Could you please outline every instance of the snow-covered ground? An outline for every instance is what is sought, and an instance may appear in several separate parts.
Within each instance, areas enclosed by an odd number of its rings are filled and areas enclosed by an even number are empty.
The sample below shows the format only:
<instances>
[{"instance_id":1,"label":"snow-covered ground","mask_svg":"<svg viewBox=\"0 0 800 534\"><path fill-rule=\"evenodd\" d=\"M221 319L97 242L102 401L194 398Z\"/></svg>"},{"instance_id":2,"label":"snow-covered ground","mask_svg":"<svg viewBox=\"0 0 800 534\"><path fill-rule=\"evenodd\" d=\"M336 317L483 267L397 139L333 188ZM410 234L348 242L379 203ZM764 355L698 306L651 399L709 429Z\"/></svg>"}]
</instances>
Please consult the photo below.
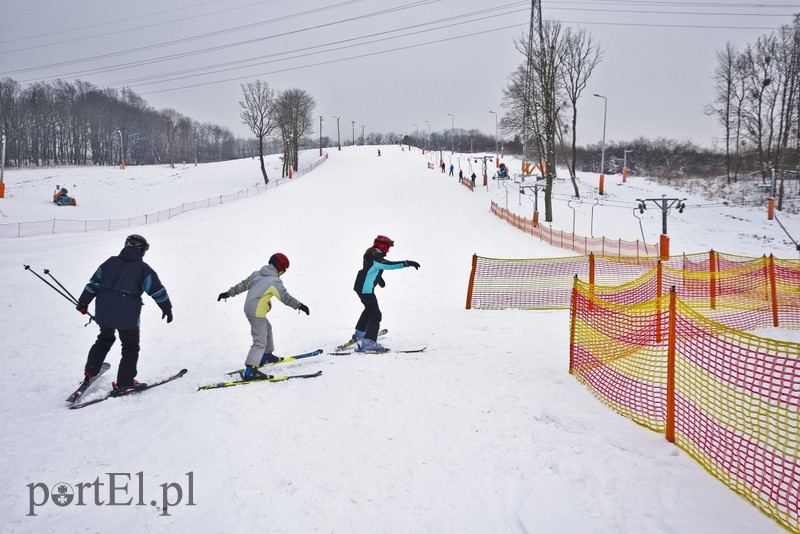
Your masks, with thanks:
<instances>
[{"instance_id":1,"label":"snow-covered ground","mask_svg":"<svg viewBox=\"0 0 800 534\"><path fill-rule=\"evenodd\" d=\"M546 245L504 223L489 212L490 198L530 216L532 203L507 182L469 192L452 177L427 169L428 155L388 146L332 150L328 161L309 174L251 198L186 213L165 222L122 230L0 240L2 390L0 396L0 531L5 532L315 532L780 533L783 528L719 482L679 449L607 408L568 374L568 312L480 311L464 309L472 253L493 257L558 257L572 254ZM145 296L138 378L147 383L187 367L185 378L145 393L70 412L62 400L76 387L97 328L22 266L49 270L76 295L102 260L119 252L128 233L142 233L152 245L145 259L159 274L174 302L174 323L163 323L158 308ZM257 160L247 160L198 166L5 170L6 198L0 201L0 222L131 217L246 188L261 182ZM389 272L379 296L389 348L428 346L422 354L322 356L280 366L283 373L323 371L321 378L198 392L196 387L222 379L226 371L241 367L251 340L240 297L217 303L216 296L267 262L272 252L285 252L292 264L283 279L288 291L311 308L309 317L277 304L270 314L278 354L288 355L320 347L328 351L350 337L361 306L351 287L363 253L378 233L396 240L389 259L414 259L422 268ZM767 221L766 208L711 207L708 199L689 198L686 211L668 216L673 253L708 251L797 258L795 247L776 223ZM595 208L597 176L581 176L584 203L575 205L575 233L657 242L662 217L652 208L645 212L641 228L631 212L635 198L686 197L642 178L606 177L606 193ZM120 357L117 344L108 357L112 367L86 398L108 391ZM555 201L555 228L572 229L573 213L566 200ZM50 201L55 184L68 186L79 206L55 207ZM74 501L62 507L45 498L61 482L75 490ZM800 234L800 218L780 215L789 233ZM572 185L560 178L556 189L565 200ZM180 486L183 502L163 510L164 498L176 502ZM800 334L789 332L784 338L800 342ZM520 164L505 158L515 172Z\"/></svg>"}]
</instances>

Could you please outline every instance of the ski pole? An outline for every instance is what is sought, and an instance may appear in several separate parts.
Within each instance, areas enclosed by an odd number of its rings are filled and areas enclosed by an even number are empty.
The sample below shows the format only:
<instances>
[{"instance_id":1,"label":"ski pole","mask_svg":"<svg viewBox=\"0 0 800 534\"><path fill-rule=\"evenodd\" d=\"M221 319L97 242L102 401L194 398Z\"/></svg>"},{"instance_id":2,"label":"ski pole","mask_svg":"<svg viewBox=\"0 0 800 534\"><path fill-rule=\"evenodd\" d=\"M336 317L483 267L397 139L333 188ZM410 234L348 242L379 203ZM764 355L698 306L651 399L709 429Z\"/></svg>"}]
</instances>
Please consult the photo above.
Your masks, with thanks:
<instances>
[{"instance_id":1,"label":"ski pole","mask_svg":"<svg viewBox=\"0 0 800 534\"><path fill-rule=\"evenodd\" d=\"M63 293L57 288L37 273L28 265L24 265L25 270L29 271L42 281L49 286L60 295L66 299L72 304L77 305L77 300L73 301L70 297ZM84 327L91 323L94 319L93 315L87 311L85 314L89 316L89 320Z\"/></svg>"},{"instance_id":2,"label":"ski pole","mask_svg":"<svg viewBox=\"0 0 800 534\"><path fill-rule=\"evenodd\" d=\"M78 300L59 282L51 273L49 269L44 269L43 272L56 282L56 283L72 300L75 305L79 304L78 303Z\"/></svg>"}]
</instances>

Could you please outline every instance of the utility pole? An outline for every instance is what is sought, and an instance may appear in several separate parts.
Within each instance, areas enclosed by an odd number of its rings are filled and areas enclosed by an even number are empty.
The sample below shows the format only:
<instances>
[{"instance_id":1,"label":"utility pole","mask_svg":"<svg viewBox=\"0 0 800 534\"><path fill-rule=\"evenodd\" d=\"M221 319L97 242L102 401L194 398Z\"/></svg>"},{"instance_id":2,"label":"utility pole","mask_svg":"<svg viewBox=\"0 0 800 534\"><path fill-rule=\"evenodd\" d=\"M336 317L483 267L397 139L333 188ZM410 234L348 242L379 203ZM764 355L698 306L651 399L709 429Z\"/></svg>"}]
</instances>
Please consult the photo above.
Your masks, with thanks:
<instances>
[{"instance_id":1,"label":"utility pole","mask_svg":"<svg viewBox=\"0 0 800 534\"><path fill-rule=\"evenodd\" d=\"M685 208L685 198L667 198L663 194L661 199L654 198L640 199L636 199L639 203L638 208L641 215L647 208L647 202L651 202L662 210L662 233L660 241L660 255L662 259L669 259L669 239L667 233L667 218L670 210L674 205L678 210L682 214Z\"/></svg>"},{"instance_id":2,"label":"utility pole","mask_svg":"<svg viewBox=\"0 0 800 534\"><path fill-rule=\"evenodd\" d=\"M355 146L355 133L354 135L355 129L355 121L351 121L352 125L352 145Z\"/></svg>"},{"instance_id":3,"label":"utility pole","mask_svg":"<svg viewBox=\"0 0 800 534\"><path fill-rule=\"evenodd\" d=\"M493 111L489 111L489 113L494 115L495 117L496 135L495 133L496 143L496 155L495 159L496 165L499 169L499 148L498 125L498 120L497 113Z\"/></svg>"},{"instance_id":4,"label":"utility pole","mask_svg":"<svg viewBox=\"0 0 800 534\"><path fill-rule=\"evenodd\" d=\"M627 155L628 153L633 151L633 149L624 149L624 156L623 165L622 180L624 184L626 182L627 172Z\"/></svg>"},{"instance_id":5,"label":"utility pole","mask_svg":"<svg viewBox=\"0 0 800 534\"><path fill-rule=\"evenodd\" d=\"M362 146L366 145L365 144L365 139L364 130L366 125L362 125Z\"/></svg>"},{"instance_id":6,"label":"utility pole","mask_svg":"<svg viewBox=\"0 0 800 534\"><path fill-rule=\"evenodd\" d=\"M454 115L449 113L447 114L452 117L451 118L451 155L454 154Z\"/></svg>"},{"instance_id":7,"label":"utility pole","mask_svg":"<svg viewBox=\"0 0 800 534\"><path fill-rule=\"evenodd\" d=\"M430 153L430 145L431 133L431 129L430 122L426 120L425 122L427 123L428 127L428 135L426 144L427 148L427 149Z\"/></svg>"},{"instance_id":8,"label":"utility pole","mask_svg":"<svg viewBox=\"0 0 800 534\"><path fill-rule=\"evenodd\" d=\"M341 151L340 129L339 126L340 117L334 116L335 119L336 117L337 123L337 140L338 150Z\"/></svg>"},{"instance_id":9,"label":"utility pole","mask_svg":"<svg viewBox=\"0 0 800 534\"><path fill-rule=\"evenodd\" d=\"M121 130L117 130L120 137L120 146L121 156L120 154L121 162L121 169L123 170L125 169L124 150L123 139Z\"/></svg>"},{"instance_id":10,"label":"utility pole","mask_svg":"<svg viewBox=\"0 0 800 534\"><path fill-rule=\"evenodd\" d=\"M0 198L4 198L4 194L5 186L3 179L5 159L6 137L5 132L2 135L2 148L0 151Z\"/></svg>"},{"instance_id":11,"label":"utility pole","mask_svg":"<svg viewBox=\"0 0 800 534\"><path fill-rule=\"evenodd\" d=\"M520 184L519 187L521 193L525 195L525 189L533 189L534 199L534 206L533 223L535 227L538 226L538 218L539 214L538 209L538 192L546 187L545 184L524 185Z\"/></svg>"},{"instance_id":12,"label":"utility pole","mask_svg":"<svg viewBox=\"0 0 800 534\"><path fill-rule=\"evenodd\" d=\"M322 129L323 115L318 118L320 119L319 136L319 155L321 158L322 154Z\"/></svg>"},{"instance_id":13,"label":"utility pole","mask_svg":"<svg viewBox=\"0 0 800 534\"><path fill-rule=\"evenodd\" d=\"M523 163L527 162L527 154L528 126L532 119L531 98L533 83L533 47L534 43L533 38L534 32L538 30L540 49L543 43L543 31L541 9L541 4L540 0L531 0L531 12L529 28L526 72L523 105L524 103L523 116L523 135L522 139L523 159Z\"/></svg>"}]
</instances>

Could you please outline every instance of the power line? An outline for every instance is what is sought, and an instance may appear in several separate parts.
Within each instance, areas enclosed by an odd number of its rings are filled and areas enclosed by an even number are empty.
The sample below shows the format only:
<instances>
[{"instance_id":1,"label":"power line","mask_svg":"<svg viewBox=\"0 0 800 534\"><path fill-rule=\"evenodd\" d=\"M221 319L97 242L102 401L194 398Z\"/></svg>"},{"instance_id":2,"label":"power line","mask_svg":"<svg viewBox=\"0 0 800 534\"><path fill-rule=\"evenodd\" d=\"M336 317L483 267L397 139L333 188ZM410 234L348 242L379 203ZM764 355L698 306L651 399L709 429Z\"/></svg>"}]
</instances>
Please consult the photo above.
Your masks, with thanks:
<instances>
[{"instance_id":1,"label":"power line","mask_svg":"<svg viewBox=\"0 0 800 534\"><path fill-rule=\"evenodd\" d=\"M467 23L477 22L505 15L526 11L528 7L493 13L501 9L506 9L507 5L496 8L485 9L436 21L423 23L331 42L301 48L288 51L192 68L170 73L145 76L123 80L112 83L112 85L123 85L152 80L162 80L148 83L159 83L252 67L280 61L284 61L331 52L354 46L362 46L388 40L417 35L448 28ZM166 59L156 59L117 65L112 67L68 73L61 76L75 76L104 73L155 63ZM435 27L425 30L415 31L393 36L376 39L346 46L336 46L357 41L418 28L435 25ZM334 47L312 53L289 56L297 53L327 47ZM54 78L49 76L36 79L26 80L27 83ZM243 64L266 59L270 60L248 65ZM449 21L456 21L449 24L442 24ZM519 2L513 5L525 4ZM470 17L479 17L466 20ZM236 67L232 65L241 65Z\"/></svg>"},{"instance_id":2,"label":"power line","mask_svg":"<svg viewBox=\"0 0 800 534\"><path fill-rule=\"evenodd\" d=\"M8 71L1 73L4 75L35 71L65 65L69 65L110 58L160 48L207 38L254 27L263 24L267 24L312 14L316 14L333 8L364 1L365 0L348 0L332 6L327 6L255 23L248 24L243 26L188 37L180 39L113 52L88 57ZM411 3L366 14L286 32L279 34L246 40L168 56L170 58L179 58L221 50L308 31L386 14L439 2L440 0L418 0Z\"/></svg>"},{"instance_id":3,"label":"power line","mask_svg":"<svg viewBox=\"0 0 800 534\"><path fill-rule=\"evenodd\" d=\"M13 53L82 41L103 37L112 36L118 36L123 33L127 33L145 29L149 30L155 27L169 25L228 12L244 9L263 4L274 2L278 0L267 0L242 6L234 7L201 14L178 18L126 29L122 29L108 32L90 35L46 43L39 44L22 48L0 51L0 54L4 54ZM62 30L64 31L54 32L34 37L52 36L57 34L70 32L75 30ZM134 19L147 17L170 12L175 10L169 10L167 11L132 18ZM100 26L121 22L126 22L131 19L122 19L122 21L117 21L110 23L99 23ZM32 39L33 37L24 37L0 43ZM193 6L190 8L180 8L180 10L189 9L193 9L201 6ZM96 25L80 28L94 28ZM216 0L208 3L214 3L221 0Z\"/></svg>"}]
</instances>

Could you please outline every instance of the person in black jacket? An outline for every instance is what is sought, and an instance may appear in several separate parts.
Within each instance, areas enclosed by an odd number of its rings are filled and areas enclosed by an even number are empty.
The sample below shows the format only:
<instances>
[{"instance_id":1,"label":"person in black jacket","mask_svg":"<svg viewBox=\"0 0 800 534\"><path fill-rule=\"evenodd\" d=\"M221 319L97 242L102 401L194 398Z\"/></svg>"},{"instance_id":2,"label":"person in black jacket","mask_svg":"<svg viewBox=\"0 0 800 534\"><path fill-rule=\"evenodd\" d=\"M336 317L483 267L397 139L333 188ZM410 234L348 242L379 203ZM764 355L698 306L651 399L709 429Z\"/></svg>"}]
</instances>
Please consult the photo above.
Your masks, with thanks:
<instances>
[{"instance_id":1,"label":"person in black jacket","mask_svg":"<svg viewBox=\"0 0 800 534\"><path fill-rule=\"evenodd\" d=\"M162 317L169 323L173 320L172 305L166 290L153 269L142 259L149 246L145 238L137 234L126 237L125 245L120 254L109 258L94 273L78 299L77 310L86 315L89 304L96 298L94 318L100 328L100 332L89 352L85 368L85 379L89 379L97 374L115 340L115 330L119 332L122 355L114 388L120 391L145 386L135 380L139 350L141 308L143 304L141 296L144 292L152 297L162 311Z\"/></svg>"},{"instance_id":2,"label":"person in black jacket","mask_svg":"<svg viewBox=\"0 0 800 534\"><path fill-rule=\"evenodd\" d=\"M382 271L411 267L419 269L420 265L415 261L408 260L400 261L390 261L385 259L386 254L394 242L386 236L380 235L375 238L373 246L366 250L363 257L363 267L358 273L355 281L354 288L365 308L357 321L356 330L351 340L357 342L359 350L365 351L388 352L386 348L376 342L382 316L374 291L376 285L385 288L385 283L382 277Z\"/></svg>"}]
</instances>

